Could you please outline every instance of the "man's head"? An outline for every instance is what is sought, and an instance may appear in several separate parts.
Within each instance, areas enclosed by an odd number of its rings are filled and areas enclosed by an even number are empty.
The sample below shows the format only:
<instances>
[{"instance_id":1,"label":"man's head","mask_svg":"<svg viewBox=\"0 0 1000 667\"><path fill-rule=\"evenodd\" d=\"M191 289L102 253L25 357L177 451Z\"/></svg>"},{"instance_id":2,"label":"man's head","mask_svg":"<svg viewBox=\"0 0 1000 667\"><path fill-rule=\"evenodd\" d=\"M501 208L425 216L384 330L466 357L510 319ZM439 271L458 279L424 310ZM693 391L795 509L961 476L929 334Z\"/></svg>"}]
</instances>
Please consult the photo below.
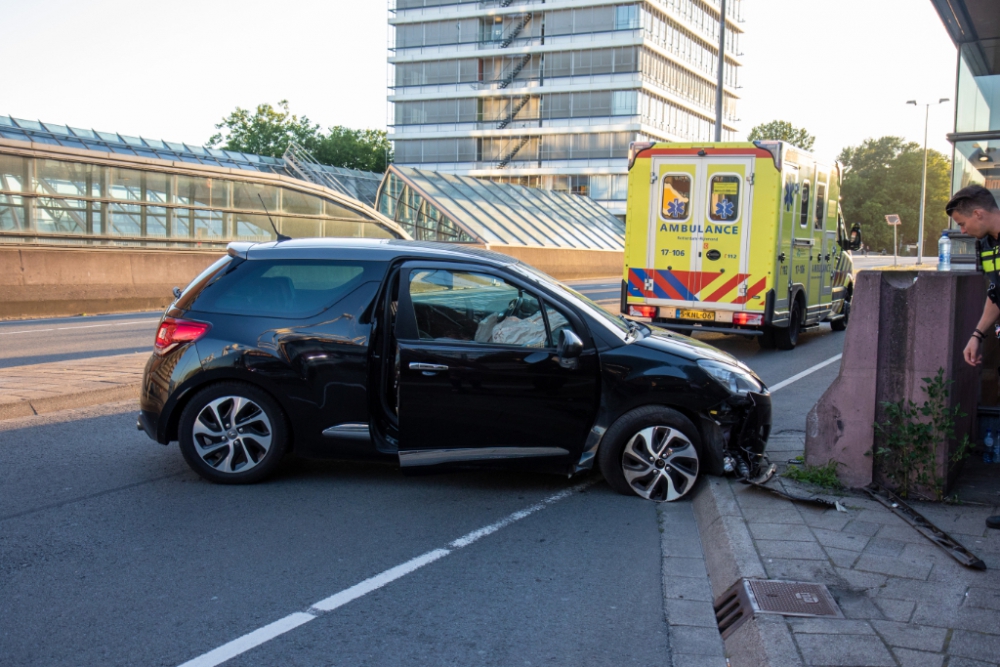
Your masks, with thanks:
<instances>
[{"instance_id":1,"label":"man's head","mask_svg":"<svg viewBox=\"0 0 1000 667\"><path fill-rule=\"evenodd\" d=\"M983 238L988 234L996 235L1000 234L1000 208L989 189L979 185L970 185L956 192L946 206L946 212L955 222L963 232L979 239Z\"/></svg>"}]
</instances>

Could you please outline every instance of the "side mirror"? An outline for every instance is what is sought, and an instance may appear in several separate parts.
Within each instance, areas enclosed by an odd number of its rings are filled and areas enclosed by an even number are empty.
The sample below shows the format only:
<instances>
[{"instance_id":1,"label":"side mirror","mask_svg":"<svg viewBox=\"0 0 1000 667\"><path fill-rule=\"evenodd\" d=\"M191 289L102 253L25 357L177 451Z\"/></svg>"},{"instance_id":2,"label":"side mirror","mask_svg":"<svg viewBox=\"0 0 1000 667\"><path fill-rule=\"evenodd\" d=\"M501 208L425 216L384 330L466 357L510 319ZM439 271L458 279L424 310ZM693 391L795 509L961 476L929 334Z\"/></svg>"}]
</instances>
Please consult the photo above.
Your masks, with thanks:
<instances>
[{"instance_id":1,"label":"side mirror","mask_svg":"<svg viewBox=\"0 0 1000 667\"><path fill-rule=\"evenodd\" d=\"M850 239L848 247L849 250L853 251L860 250L862 243L862 236L860 226L859 224L855 224L851 230Z\"/></svg>"},{"instance_id":2,"label":"side mirror","mask_svg":"<svg viewBox=\"0 0 1000 667\"><path fill-rule=\"evenodd\" d=\"M583 348L583 343L577 334L571 330L565 329L561 329L559 335L559 342L557 348L557 352L559 363L563 368L576 368L577 364L577 358L581 355Z\"/></svg>"},{"instance_id":3,"label":"side mirror","mask_svg":"<svg viewBox=\"0 0 1000 667\"><path fill-rule=\"evenodd\" d=\"M182 291L178 286L177 288L176 286L172 288L172 293L176 300L177 299L182 295Z\"/></svg>"}]
</instances>

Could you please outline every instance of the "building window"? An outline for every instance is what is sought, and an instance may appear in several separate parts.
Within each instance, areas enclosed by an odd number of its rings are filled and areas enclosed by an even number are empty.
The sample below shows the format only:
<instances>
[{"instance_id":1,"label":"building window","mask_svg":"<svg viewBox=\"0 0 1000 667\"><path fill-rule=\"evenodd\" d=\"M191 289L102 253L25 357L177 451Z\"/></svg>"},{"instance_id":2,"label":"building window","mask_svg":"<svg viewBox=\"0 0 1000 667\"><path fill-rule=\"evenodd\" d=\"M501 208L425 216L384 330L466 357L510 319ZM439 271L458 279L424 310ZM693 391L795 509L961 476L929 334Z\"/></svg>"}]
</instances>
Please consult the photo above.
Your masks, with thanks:
<instances>
[{"instance_id":1,"label":"building window","mask_svg":"<svg viewBox=\"0 0 1000 667\"><path fill-rule=\"evenodd\" d=\"M615 30L623 30L636 29L640 27L639 22L639 9L638 5L619 5L615 7Z\"/></svg>"}]
</instances>

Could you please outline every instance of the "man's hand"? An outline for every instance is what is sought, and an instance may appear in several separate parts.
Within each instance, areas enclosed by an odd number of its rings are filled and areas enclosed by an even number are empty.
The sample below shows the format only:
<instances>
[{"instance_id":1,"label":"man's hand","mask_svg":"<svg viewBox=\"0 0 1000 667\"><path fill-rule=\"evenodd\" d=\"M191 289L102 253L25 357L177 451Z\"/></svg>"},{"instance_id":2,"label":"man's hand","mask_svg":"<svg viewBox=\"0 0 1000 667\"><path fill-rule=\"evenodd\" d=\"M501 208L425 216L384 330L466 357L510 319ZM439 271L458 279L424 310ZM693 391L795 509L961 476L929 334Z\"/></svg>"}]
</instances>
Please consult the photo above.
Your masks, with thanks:
<instances>
[{"instance_id":1,"label":"man's hand","mask_svg":"<svg viewBox=\"0 0 1000 667\"><path fill-rule=\"evenodd\" d=\"M967 363L972 366L979 366L982 362L981 348L982 343L976 336L972 336L964 350L964 358Z\"/></svg>"}]
</instances>

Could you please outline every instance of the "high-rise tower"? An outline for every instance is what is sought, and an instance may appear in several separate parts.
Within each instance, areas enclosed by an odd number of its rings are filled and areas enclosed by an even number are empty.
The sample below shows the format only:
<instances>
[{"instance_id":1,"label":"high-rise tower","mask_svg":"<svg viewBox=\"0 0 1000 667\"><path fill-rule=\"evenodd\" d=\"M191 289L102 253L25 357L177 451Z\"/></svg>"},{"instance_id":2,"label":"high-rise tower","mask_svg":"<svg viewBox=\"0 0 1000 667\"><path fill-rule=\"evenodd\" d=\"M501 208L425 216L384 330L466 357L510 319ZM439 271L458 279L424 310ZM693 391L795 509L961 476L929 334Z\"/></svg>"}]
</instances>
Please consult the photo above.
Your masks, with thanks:
<instances>
[{"instance_id":1,"label":"high-rise tower","mask_svg":"<svg viewBox=\"0 0 1000 667\"><path fill-rule=\"evenodd\" d=\"M598 0L390 0L389 92L391 136L396 164L588 195L618 216L625 216L626 154L631 141L709 141L713 139L718 50L719 6L716 0L645 0L641 2ZM739 57L741 0L727 0L723 140L733 140Z\"/></svg>"}]
</instances>

